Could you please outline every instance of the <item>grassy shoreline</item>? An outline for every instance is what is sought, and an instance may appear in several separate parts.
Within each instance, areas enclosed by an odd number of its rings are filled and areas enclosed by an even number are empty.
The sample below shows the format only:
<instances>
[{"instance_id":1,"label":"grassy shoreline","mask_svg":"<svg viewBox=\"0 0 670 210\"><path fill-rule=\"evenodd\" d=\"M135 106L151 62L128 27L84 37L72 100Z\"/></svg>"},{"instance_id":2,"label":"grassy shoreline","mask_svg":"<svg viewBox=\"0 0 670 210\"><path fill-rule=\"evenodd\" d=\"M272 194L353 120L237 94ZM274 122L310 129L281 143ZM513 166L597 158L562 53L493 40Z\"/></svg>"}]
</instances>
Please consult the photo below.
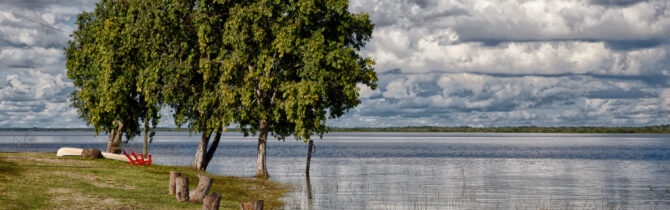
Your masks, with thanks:
<instances>
[{"instance_id":1,"label":"grassy shoreline","mask_svg":"<svg viewBox=\"0 0 670 210\"><path fill-rule=\"evenodd\" d=\"M253 200L264 200L266 209L276 209L284 205L281 199L292 187L261 179L224 176L219 176L196 171L185 167L179 167L155 165L149 166L131 166L121 161L102 159L88 159L77 157L56 157L55 153L13 153L0 152L0 205L4 209L63 209L80 208L93 209L202 209L202 204L183 203L177 202L174 195L168 195L169 171L180 171L183 176L189 177L190 189L194 189L197 184L197 174L205 174L215 179L211 191L216 191L222 194L222 200L220 205L221 209L237 209L240 202L245 202Z\"/></svg>"},{"instance_id":2,"label":"grassy shoreline","mask_svg":"<svg viewBox=\"0 0 670 210\"><path fill-rule=\"evenodd\" d=\"M359 127L349 128L329 127L328 132L443 132L447 133L451 132L468 133L600 133L604 134L611 133L636 134L670 134L670 125L658 125L656 126L634 127L593 127L589 126L575 127L544 127L530 126L508 127L448 127L426 126L389 127ZM0 128L0 131L13 131L17 132L32 131L56 132L67 131L94 132L93 128ZM189 132L188 128L156 128L155 131L174 131ZM239 132L240 128L228 128L226 132Z\"/></svg>"}]
</instances>

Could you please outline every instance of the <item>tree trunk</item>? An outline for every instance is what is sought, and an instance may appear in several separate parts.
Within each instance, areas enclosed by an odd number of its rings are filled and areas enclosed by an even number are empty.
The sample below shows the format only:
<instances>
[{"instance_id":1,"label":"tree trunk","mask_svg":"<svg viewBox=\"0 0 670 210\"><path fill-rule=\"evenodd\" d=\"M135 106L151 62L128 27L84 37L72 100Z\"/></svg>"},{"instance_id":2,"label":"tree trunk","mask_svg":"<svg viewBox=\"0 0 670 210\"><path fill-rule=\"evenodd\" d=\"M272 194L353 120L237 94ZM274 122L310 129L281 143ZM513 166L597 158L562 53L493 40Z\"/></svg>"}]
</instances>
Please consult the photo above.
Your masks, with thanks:
<instances>
[{"instance_id":1,"label":"tree trunk","mask_svg":"<svg viewBox=\"0 0 670 210\"><path fill-rule=\"evenodd\" d=\"M108 138L108 142L107 146L105 150L105 152L112 153L114 153L113 149L114 145L115 134L116 130L112 129L113 130L110 130Z\"/></svg>"},{"instance_id":2,"label":"tree trunk","mask_svg":"<svg viewBox=\"0 0 670 210\"><path fill-rule=\"evenodd\" d=\"M193 190L189 192L189 197L191 202L198 203L202 202L211 187L213 180L212 178L206 176L200 175L198 175L199 181L197 187Z\"/></svg>"},{"instance_id":3,"label":"tree trunk","mask_svg":"<svg viewBox=\"0 0 670 210\"><path fill-rule=\"evenodd\" d=\"M189 200L189 189L188 178L184 177L177 177L176 180L176 200L180 202L184 202Z\"/></svg>"},{"instance_id":4,"label":"tree trunk","mask_svg":"<svg viewBox=\"0 0 670 210\"><path fill-rule=\"evenodd\" d=\"M222 127L219 127L219 130L217 131L212 143L207 152L201 167L204 172L208 166L208 165L213 158L215 152L218 147L222 133L223 129Z\"/></svg>"},{"instance_id":5,"label":"tree trunk","mask_svg":"<svg viewBox=\"0 0 670 210\"><path fill-rule=\"evenodd\" d=\"M174 171L170 171L169 192L170 195L174 195L176 190L176 178L181 176L181 173L179 172Z\"/></svg>"},{"instance_id":6,"label":"tree trunk","mask_svg":"<svg viewBox=\"0 0 670 210\"><path fill-rule=\"evenodd\" d=\"M204 198L203 203L203 210L218 210L219 208L219 204L221 199L221 195L218 192L214 191L214 192L209 194Z\"/></svg>"},{"instance_id":7,"label":"tree trunk","mask_svg":"<svg viewBox=\"0 0 670 210\"><path fill-rule=\"evenodd\" d=\"M120 148L121 144L125 126L123 122L124 121L119 121L119 125L116 132L114 141L115 147L114 153L120 153Z\"/></svg>"},{"instance_id":8,"label":"tree trunk","mask_svg":"<svg viewBox=\"0 0 670 210\"><path fill-rule=\"evenodd\" d=\"M144 126L144 140L143 155L148 155L148 123L148 119L145 119Z\"/></svg>"},{"instance_id":9,"label":"tree trunk","mask_svg":"<svg viewBox=\"0 0 670 210\"><path fill-rule=\"evenodd\" d=\"M123 133L124 125L122 121L118 121L118 125L116 129L112 129L110 132L108 140L108 144L106 150L106 152L115 153L120 153L120 148L122 135Z\"/></svg>"},{"instance_id":10,"label":"tree trunk","mask_svg":"<svg viewBox=\"0 0 670 210\"><path fill-rule=\"evenodd\" d=\"M267 178L269 175L267 171L266 164L266 145L269 127L266 120L261 120L260 123L260 130L257 149L257 169L256 176L263 177Z\"/></svg>"},{"instance_id":11,"label":"tree trunk","mask_svg":"<svg viewBox=\"0 0 670 210\"><path fill-rule=\"evenodd\" d=\"M208 145L211 132L203 132L201 138L201 140L196 153L195 158L190 167L194 169L204 171L203 164L207 150Z\"/></svg>"}]
</instances>

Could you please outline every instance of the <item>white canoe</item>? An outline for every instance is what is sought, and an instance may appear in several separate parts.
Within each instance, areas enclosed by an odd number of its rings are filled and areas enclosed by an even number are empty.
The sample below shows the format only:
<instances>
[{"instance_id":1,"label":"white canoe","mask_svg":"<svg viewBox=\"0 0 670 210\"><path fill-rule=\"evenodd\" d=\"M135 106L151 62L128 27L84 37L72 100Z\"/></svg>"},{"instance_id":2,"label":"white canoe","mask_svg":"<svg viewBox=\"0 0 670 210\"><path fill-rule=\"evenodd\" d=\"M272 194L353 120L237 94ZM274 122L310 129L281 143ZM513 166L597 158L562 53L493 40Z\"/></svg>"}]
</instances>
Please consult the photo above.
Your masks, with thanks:
<instances>
[{"instance_id":1,"label":"white canoe","mask_svg":"<svg viewBox=\"0 0 670 210\"><path fill-rule=\"evenodd\" d=\"M57 152L57 156L80 156L83 151L83 149L79 148L65 147L61 147ZM112 153L105 152L101 152L101 153L104 158L123 161L128 161L127 157L124 155Z\"/></svg>"},{"instance_id":2,"label":"white canoe","mask_svg":"<svg viewBox=\"0 0 670 210\"><path fill-rule=\"evenodd\" d=\"M123 161L128 161L128 158L124 155L112 153L105 152L101 152L101 153L104 158Z\"/></svg>"},{"instance_id":3,"label":"white canoe","mask_svg":"<svg viewBox=\"0 0 670 210\"><path fill-rule=\"evenodd\" d=\"M83 149L79 148L65 147L61 147L57 152L57 156L81 156L81 154L83 151Z\"/></svg>"}]
</instances>

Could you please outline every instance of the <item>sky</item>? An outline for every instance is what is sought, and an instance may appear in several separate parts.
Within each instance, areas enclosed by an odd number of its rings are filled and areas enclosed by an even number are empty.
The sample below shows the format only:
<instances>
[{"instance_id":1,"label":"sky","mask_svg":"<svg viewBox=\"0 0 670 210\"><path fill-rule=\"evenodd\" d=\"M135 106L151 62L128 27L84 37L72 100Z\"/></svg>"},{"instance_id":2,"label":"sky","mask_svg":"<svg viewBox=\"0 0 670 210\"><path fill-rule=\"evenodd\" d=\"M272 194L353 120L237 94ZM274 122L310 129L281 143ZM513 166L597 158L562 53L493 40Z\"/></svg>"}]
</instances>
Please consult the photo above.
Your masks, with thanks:
<instances>
[{"instance_id":1,"label":"sky","mask_svg":"<svg viewBox=\"0 0 670 210\"><path fill-rule=\"evenodd\" d=\"M450 126L496 127L507 126L641 126L670 124L670 0L549 0L543 1L519 0L350 0L350 12L367 12L375 26L372 39L360 54L374 58L379 79L376 91L360 85L361 104L340 118L329 120L327 125L337 127ZM96 1L76 0L1 0L0 5L0 127L86 127L85 123L69 105L68 95L73 89L72 81L66 78L64 51L78 13L93 10ZM160 126L169 127L174 125L166 112Z\"/></svg>"}]
</instances>

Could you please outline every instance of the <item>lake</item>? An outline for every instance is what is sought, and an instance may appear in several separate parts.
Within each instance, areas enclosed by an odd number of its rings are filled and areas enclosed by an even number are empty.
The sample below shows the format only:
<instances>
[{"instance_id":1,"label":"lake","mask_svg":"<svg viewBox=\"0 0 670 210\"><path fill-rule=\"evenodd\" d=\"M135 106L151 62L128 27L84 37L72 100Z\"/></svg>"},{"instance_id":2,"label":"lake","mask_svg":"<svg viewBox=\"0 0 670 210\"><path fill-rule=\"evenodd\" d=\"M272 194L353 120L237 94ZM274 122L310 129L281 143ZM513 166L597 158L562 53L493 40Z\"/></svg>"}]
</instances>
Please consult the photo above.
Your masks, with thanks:
<instances>
[{"instance_id":1,"label":"lake","mask_svg":"<svg viewBox=\"0 0 670 210\"><path fill-rule=\"evenodd\" d=\"M322 139L315 139L316 150L312 157L310 177L305 176L307 144L290 139L285 142L270 140L267 147L267 162L271 180L294 186L294 191L285 196L286 209L541 209L670 209L670 135L592 134L531 134L467 133L329 133ZM54 152L61 147L88 147L104 149L106 136L95 137L89 132L0 132L0 151L21 151ZM256 141L254 137L243 137L240 133L226 132L223 136L215 157L209 167L208 172L222 175L251 176L255 175ZM174 165L187 165L192 161L199 139L198 135L189 136L188 132L158 132L149 150L155 164ZM137 137L134 143L125 146L141 151L141 137Z\"/></svg>"}]
</instances>

